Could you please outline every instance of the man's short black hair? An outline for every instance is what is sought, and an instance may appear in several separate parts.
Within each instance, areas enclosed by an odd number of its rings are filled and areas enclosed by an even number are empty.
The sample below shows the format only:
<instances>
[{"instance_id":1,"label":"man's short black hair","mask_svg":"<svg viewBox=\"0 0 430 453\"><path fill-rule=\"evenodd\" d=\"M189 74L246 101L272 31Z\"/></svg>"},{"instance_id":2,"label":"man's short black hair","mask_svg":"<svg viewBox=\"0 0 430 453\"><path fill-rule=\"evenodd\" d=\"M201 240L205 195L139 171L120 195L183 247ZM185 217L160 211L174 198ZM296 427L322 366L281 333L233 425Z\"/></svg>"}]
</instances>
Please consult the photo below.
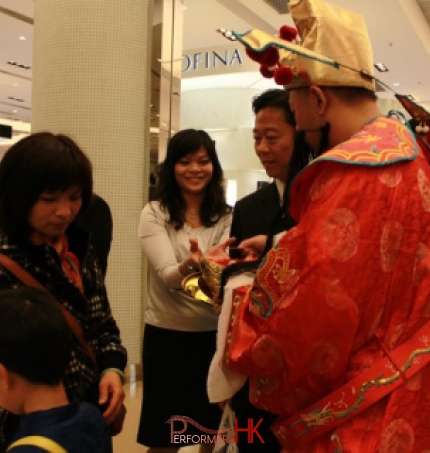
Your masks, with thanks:
<instances>
[{"instance_id":1,"label":"man's short black hair","mask_svg":"<svg viewBox=\"0 0 430 453\"><path fill-rule=\"evenodd\" d=\"M35 384L50 385L57 385L62 381L70 359L71 345L71 331L55 300L47 293L35 288L23 286L18 289L0 290L0 362L10 371Z\"/></svg>"},{"instance_id":2,"label":"man's short black hair","mask_svg":"<svg viewBox=\"0 0 430 453\"><path fill-rule=\"evenodd\" d=\"M283 110L285 114L285 121L292 126L295 126L295 121L294 116L290 108L289 103L289 92L283 89L268 89L259 95L253 98L252 103L252 108L255 115L261 110L267 108L278 108Z\"/></svg>"}]
</instances>

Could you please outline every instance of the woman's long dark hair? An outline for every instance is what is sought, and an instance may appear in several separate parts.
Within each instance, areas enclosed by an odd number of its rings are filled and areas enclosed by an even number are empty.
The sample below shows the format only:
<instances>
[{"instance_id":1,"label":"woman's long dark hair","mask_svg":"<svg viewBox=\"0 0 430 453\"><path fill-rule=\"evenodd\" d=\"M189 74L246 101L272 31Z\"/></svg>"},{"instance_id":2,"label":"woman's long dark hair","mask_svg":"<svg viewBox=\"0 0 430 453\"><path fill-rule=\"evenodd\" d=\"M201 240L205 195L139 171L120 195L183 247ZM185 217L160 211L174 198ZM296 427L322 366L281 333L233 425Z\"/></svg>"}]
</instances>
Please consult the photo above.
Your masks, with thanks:
<instances>
[{"instance_id":1,"label":"woman's long dark hair","mask_svg":"<svg viewBox=\"0 0 430 453\"><path fill-rule=\"evenodd\" d=\"M202 224L206 227L213 226L222 217L227 213L231 211L231 207L226 204L225 194L223 172L217 156L214 142L208 134L204 130L185 129L173 135L168 144L166 158L160 165L158 169L158 175L154 195L154 199L159 201L162 208L169 213L169 222L177 230L183 227L185 221L184 216L186 205L179 186L176 180L174 171L176 163L185 156L196 152L203 147L206 151L213 167L213 172L211 180L205 190L204 200L200 208L200 216Z\"/></svg>"},{"instance_id":2,"label":"woman's long dark hair","mask_svg":"<svg viewBox=\"0 0 430 453\"><path fill-rule=\"evenodd\" d=\"M0 228L16 241L24 244L28 243L30 228L28 221L29 213L41 194L46 191L50 192L63 191L75 186L79 187L82 191L82 211L88 206L92 193L92 167L88 158L72 139L62 134L57 135L47 132L39 132L31 135L14 144L5 154L0 163Z\"/></svg>"}]
</instances>

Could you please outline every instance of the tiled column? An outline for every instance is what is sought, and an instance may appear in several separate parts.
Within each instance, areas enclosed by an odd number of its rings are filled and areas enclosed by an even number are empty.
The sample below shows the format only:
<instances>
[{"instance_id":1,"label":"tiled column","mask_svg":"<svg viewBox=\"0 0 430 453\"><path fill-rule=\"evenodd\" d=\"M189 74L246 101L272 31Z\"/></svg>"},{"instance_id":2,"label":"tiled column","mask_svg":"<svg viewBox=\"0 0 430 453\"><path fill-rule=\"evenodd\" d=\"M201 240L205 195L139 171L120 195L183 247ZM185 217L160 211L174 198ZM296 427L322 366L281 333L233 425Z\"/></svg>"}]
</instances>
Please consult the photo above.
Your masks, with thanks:
<instances>
[{"instance_id":1,"label":"tiled column","mask_svg":"<svg viewBox=\"0 0 430 453\"><path fill-rule=\"evenodd\" d=\"M146 290L146 271L137 237L137 227L140 212L147 200L149 163L149 95L152 18L152 0L129 1L107 0L35 0L35 11L32 116L32 132L45 130L71 135L91 158L94 170L95 191L105 198L112 210L114 221L114 237L108 266L107 287L113 311L122 331L122 336L130 356L130 363L139 363L142 326L142 304Z\"/></svg>"}]
</instances>

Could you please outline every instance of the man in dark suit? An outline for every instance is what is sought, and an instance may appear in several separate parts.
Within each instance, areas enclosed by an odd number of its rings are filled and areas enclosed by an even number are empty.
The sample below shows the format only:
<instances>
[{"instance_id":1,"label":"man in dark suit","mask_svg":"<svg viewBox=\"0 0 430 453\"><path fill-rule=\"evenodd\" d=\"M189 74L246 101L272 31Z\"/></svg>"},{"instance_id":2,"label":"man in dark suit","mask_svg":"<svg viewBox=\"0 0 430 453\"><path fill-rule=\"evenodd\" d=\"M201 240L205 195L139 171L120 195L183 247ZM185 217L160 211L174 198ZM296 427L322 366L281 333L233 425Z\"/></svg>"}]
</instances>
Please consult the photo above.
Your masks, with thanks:
<instances>
[{"instance_id":1,"label":"man in dark suit","mask_svg":"<svg viewBox=\"0 0 430 453\"><path fill-rule=\"evenodd\" d=\"M91 240L97 255L98 260L104 277L105 277L107 270L108 258L110 250L113 233L113 220L110 208L107 202L100 196L94 193L93 193L90 204L85 212L81 213L74 221L82 228L91 233Z\"/></svg>"},{"instance_id":2,"label":"man in dark suit","mask_svg":"<svg viewBox=\"0 0 430 453\"><path fill-rule=\"evenodd\" d=\"M265 169L268 176L274 178L273 182L239 200L235 205L231 230L231 236L236 238L237 245L244 239L260 234L268 234L270 225L282 205L285 187L293 154L295 138L295 126L294 117L289 108L289 93L281 89L271 89L264 92L253 100L252 107L255 114L255 122L253 133L255 151Z\"/></svg>"},{"instance_id":3,"label":"man in dark suit","mask_svg":"<svg viewBox=\"0 0 430 453\"><path fill-rule=\"evenodd\" d=\"M253 131L255 151L261 162L268 176L274 178L273 182L239 200L234 207L232 224L230 236L236 238L235 246L243 240L260 234L271 235L287 230L292 227L294 223L287 213L288 201L284 196L289 182L309 161L311 153L302 136L297 137L295 133L295 124L294 117L289 107L289 95L287 91L280 89L271 89L264 92L253 100L252 107L255 114L255 123ZM250 389L246 384L233 398L232 406L235 411L239 428L247 428L249 419L253 419L253 426L259 424L257 429L265 443L259 441L258 436L254 436L254 443L248 443L247 432L239 432L238 439L239 452L256 453L275 453L281 450L280 445L270 430L270 425L276 416L261 410L250 404L248 395ZM231 250L232 257L238 257Z\"/></svg>"}]
</instances>

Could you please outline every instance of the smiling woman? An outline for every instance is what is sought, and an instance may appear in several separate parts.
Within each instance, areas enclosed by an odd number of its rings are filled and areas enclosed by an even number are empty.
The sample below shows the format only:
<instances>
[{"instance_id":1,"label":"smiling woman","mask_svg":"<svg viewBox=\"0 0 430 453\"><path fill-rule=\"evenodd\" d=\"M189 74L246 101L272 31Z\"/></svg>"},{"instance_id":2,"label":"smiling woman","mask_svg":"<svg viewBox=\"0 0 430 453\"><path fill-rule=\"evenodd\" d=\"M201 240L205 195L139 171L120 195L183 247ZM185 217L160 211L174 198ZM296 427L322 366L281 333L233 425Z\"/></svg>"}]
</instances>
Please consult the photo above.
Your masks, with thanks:
<instances>
[{"instance_id":1,"label":"smiling woman","mask_svg":"<svg viewBox=\"0 0 430 453\"><path fill-rule=\"evenodd\" d=\"M211 180L213 172L213 164L204 146L201 146L198 150L183 157L175 164L174 171L176 180L179 187L183 193L192 194L197 194L202 193ZM190 207L184 215L191 217L198 215L198 211L193 212Z\"/></svg>"},{"instance_id":2,"label":"smiling woman","mask_svg":"<svg viewBox=\"0 0 430 453\"><path fill-rule=\"evenodd\" d=\"M171 432L166 421L175 415L190 417L200 425L208 429L217 429L222 414L217 405L209 403L206 391L206 379L210 361L215 350L217 315L213 307L197 302L180 289L184 277L194 272L199 266L199 257L211 247L228 238L231 220L231 208L226 204L223 183L223 174L212 138L203 130L187 129L176 133L169 142L165 161L160 165L154 201L150 202L142 211L139 228L139 235L143 251L148 260L150 272L149 295L146 306L143 351L143 370L145 381L138 442L150 447L150 453L167 448L173 452L183 445L172 443ZM212 444L201 447L203 451L211 451Z\"/></svg>"}]
</instances>

